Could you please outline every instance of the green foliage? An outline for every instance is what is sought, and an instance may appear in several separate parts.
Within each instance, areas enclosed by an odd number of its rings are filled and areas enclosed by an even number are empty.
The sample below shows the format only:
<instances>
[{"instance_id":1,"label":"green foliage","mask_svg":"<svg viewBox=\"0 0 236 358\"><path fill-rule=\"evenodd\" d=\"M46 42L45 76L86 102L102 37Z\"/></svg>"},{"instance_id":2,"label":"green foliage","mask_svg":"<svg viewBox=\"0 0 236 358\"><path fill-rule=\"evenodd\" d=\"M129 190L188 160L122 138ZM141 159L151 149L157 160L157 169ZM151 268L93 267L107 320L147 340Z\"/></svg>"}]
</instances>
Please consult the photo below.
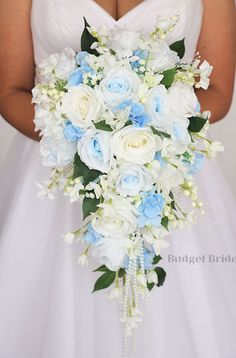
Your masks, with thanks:
<instances>
[{"instance_id":1,"label":"green foliage","mask_svg":"<svg viewBox=\"0 0 236 358\"><path fill-rule=\"evenodd\" d=\"M171 50L176 52L180 58L181 60L184 57L185 53L185 39L182 39L182 40L174 42L170 47Z\"/></svg>"},{"instance_id":2,"label":"green foliage","mask_svg":"<svg viewBox=\"0 0 236 358\"><path fill-rule=\"evenodd\" d=\"M104 272L108 271L108 268L104 265L103 265L99 267L92 272Z\"/></svg>"},{"instance_id":3,"label":"green foliage","mask_svg":"<svg viewBox=\"0 0 236 358\"><path fill-rule=\"evenodd\" d=\"M78 177L82 177L84 186L85 186L90 182L94 181L96 179L102 174L101 172L97 170L93 170L89 169L85 163L81 160L79 155L76 152L74 159L74 168L73 179L77 178Z\"/></svg>"},{"instance_id":4,"label":"green foliage","mask_svg":"<svg viewBox=\"0 0 236 358\"><path fill-rule=\"evenodd\" d=\"M91 27L90 26L84 16L84 29L81 38L81 51L86 51L89 53L97 56L98 54L98 53L95 49L91 49L91 45L95 42L97 42L97 39L91 35L92 34L88 31L87 27Z\"/></svg>"},{"instance_id":5,"label":"green foliage","mask_svg":"<svg viewBox=\"0 0 236 358\"><path fill-rule=\"evenodd\" d=\"M106 124L106 123L104 120L96 123L94 123L96 129L105 131L109 131L109 132L113 131L113 130L110 125Z\"/></svg>"},{"instance_id":6,"label":"green foliage","mask_svg":"<svg viewBox=\"0 0 236 358\"><path fill-rule=\"evenodd\" d=\"M83 219L84 219L90 215L92 213L97 211L98 207L97 205L100 203L100 200L96 198L93 198L95 199L85 197L83 200L83 206L82 204L83 214Z\"/></svg>"},{"instance_id":7,"label":"green foliage","mask_svg":"<svg viewBox=\"0 0 236 358\"><path fill-rule=\"evenodd\" d=\"M202 128L203 128L206 123L208 119L207 118L199 117L193 117L189 118L189 123L190 121L188 129L190 132L194 132L195 133L200 132Z\"/></svg>"},{"instance_id":8,"label":"green foliage","mask_svg":"<svg viewBox=\"0 0 236 358\"><path fill-rule=\"evenodd\" d=\"M157 286L159 287L163 285L165 281L166 275L166 273L164 269L160 267L156 267L155 269L156 275L157 273L158 281Z\"/></svg>"},{"instance_id":9,"label":"green foliage","mask_svg":"<svg viewBox=\"0 0 236 358\"><path fill-rule=\"evenodd\" d=\"M161 221L161 224L167 231L168 229L169 220L168 217L164 216L166 217L163 217Z\"/></svg>"},{"instance_id":10,"label":"green foliage","mask_svg":"<svg viewBox=\"0 0 236 358\"><path fill-rule=\"evenodd\" d=\"M152 263L153 265L157 265L160 261L161 259L162 261L162 257L159 255L157 256L155 256Z\"/></svg>"},{"instance_id":11,"label":"green foliage","mask_svg":"<svg viewBox=\"0 0 236 358\"><path fill-rule=\"evenodd\" d=\"M172 69L167 70L162 73L164 77L163 78L160 83L164 85L166 88L167 89L171 87L173 83L175 76L176 72L176 68L172 68Z\"/></svg>"},{"instance_id":12,"label":"green foliage","mask_svg":"<svg viewBox=\"0 0 236 358\"><path fill-rule=\"evenodd\" d=\"M98 278L95 284L93 291L94 292L104 289L110 286L114 281L116 277L116 272L112 271L111 271L107 269L107 270L103 275Z\"/></svg>"},{"instance_id":13,"label":"green foliage","mask_svg":"<svg viewBox=\"0 0 236 358\"><path fill-rule=\"evenodd\" d=\"M151 125L151 129L153 133L154 134L160 136L162 138L171 138L171 135L169 134L158 130L152 126Z\"/></svg>"}]
</instances>

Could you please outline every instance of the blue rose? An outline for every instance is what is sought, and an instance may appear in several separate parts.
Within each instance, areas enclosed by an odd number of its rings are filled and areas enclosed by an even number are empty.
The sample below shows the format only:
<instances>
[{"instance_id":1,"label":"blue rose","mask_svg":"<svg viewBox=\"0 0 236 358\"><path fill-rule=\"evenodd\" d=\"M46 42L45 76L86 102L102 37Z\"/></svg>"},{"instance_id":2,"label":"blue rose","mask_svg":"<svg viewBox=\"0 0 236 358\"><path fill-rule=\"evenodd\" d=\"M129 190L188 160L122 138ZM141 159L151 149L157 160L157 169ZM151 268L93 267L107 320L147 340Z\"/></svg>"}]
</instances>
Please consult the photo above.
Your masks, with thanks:
<instances>
[{"instance_id":1,"label":"blue rose","mask_svg":"<svg viewBox=\"0 0 236 358\"><path fill-rule=\"evenodd\" d=\"M69 120L66 124L66 126L64 128L64 136L66 140L71 142L75 142L80 140L84 133L84 132L80 127L74 126Z\"/></svg>"},{"instance_id":2,"label":"blue rose","mask_svg":"<svg viewBox=\"0 0 236 358\"><path fill-rule=\"evenodd\" d=\"M127 109L125 108L130 107L129 120L131 120L133 124L134 127L143 127L151 120L145 111L145 107L140 103L134 102L130 100L129 101L125 101L123 102L119 105L117 107L118 110Z\"/></svg>"},{"instance_id":3,"label":"blue rose","mask_svg":"<svg viewBox=\"0 0 236 358\"><path fill-rule=\"evenodd\" d=\"M139 215L138 220L138 225L141 229L142 228L146 225L151 225L157 227L161 226L161 219L162 211L164 207L165 203L165 201L164 197L160 194L153 192L155 191L151 191L143 194L143 199L139 207L138 208Z\"/></svg>"},{"instance_id":4,"label":"blue rose","mask_svg":"<svg viewBox=\"0 0 236 358\"><path fill-rule=\"evenodd\" d=\"M99 240L103 237L102 236L94 230L91 224L88 224L87 229L87 231L83 238L85 242L91 245L93 245Z\"/></svg>"}]
</instances>

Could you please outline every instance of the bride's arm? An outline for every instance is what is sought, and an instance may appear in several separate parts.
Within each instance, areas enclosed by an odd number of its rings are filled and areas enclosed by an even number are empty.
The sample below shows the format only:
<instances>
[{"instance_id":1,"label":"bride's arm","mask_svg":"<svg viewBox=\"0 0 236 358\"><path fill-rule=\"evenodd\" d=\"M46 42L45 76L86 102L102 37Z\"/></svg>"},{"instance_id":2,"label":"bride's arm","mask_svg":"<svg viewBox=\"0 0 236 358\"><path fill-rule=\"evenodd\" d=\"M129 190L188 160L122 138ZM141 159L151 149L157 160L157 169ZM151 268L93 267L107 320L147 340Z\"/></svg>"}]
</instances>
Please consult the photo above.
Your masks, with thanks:
<instances>
[{"instance_id":1,"label":"bride's arm","mask_svg":"<svg viewBox=\"0 0 236 358\"><path fill-rule=\"evenodd\" d=\"M34 68L33 47L32 43L30 22L31 4L31 0L0 0L0 90L0 112L5 119L12 125L24 134L34 139L38 140L38 135L34 131L34 125L33 121L34 113L34 109L31 103L31 90L34 85Z\"/></svg>"},{"instance_id":2,"label":"bride's arm","mask_svg":"<svg viewBox=\"0 0 236 358\"><path fill-rule=\"evenodd\" d=\"M202 59L207 59L214 68L211 77L211 84L208 91L198 90L197 93L199 99L203 110L209 109L212 113L211 122L215 122L223 118L229 110L232 99L234 79L235 69L236 47L236 27L235 0L203 0L204 4L204 14L202 28L199 40L198 47Z\"/></svg>"}]
</instances>

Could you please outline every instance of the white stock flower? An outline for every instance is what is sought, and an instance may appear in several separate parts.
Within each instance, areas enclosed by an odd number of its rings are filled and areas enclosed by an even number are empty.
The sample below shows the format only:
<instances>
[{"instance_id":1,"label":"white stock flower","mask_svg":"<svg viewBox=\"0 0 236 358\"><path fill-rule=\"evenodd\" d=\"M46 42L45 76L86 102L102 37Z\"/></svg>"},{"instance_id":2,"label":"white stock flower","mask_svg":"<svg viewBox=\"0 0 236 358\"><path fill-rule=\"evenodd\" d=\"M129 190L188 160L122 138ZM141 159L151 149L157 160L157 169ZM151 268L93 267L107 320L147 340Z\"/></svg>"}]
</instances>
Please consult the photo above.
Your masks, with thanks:
<instances>
[{"instance_id":1,"label":"white stock flower","mask_svg":"<svg viewBox=\"0 0 236 358\"><path fill-rule=\"evenodd\" d=\"M101 105L99 100L94 90L90 87L81 83L80 85L73 87L73 86L69 88L67 93L64 96L62 102L62 111L73 124L81 128L87 128L91 127L93 123L96 119L101 109Z\"/></svg>"},{"instance_id":2,"label":"white stock flower","mask_svg":"<svg viewBox=\"0 0 236 358\"><path fill-rule=\"evenodd\" d=\"M156 151L160 150L162 146L162 140L157 136L153 135L151 129L147 128L135 128L132 126L125 127L114 135L111 142L112 151L118 158L126 161L130 161L134 163L143 165L152 161L155 155Z\"/></svg>"},{"instance_id":3,"label":"white stock flower","mask_svg":"<svg viewBox=\"0 0 236 358\"><path fill-rule=\"evenodd\" d=\"M158 282L158 278L156 273L153 269L151 272L150 270L147 274L147 279L148 283L152 283L157 284Z\"/></svg>"},{"instance_id":4,"label":"white stock flower","mask_svg":"<svg viewBox=\"0 0 236 358\"><path fill-rule=\"evenodd\" d=\"M70 245L72 245L74 241L75 237L75 234L73 232L69 232L67 233L63 236L64 240L64 242Z\"/></svg>"},{"instance_id":5,"label":"white stock flower","mask_svg":"<svg viewBox=\"0 0 236 358\"><path fill-rule=\"evenodd\" d=\"M92 221L92 225L95 231L106 237L110 237L120 239L124 239L134 231L136 227L136 218L134 214L132 205L126 199L116 196L118 197L111 198L109 202L100 204L98 205L100 209L96 212Z\"/></svg>"},{"instance_id":6,"label":"white stock flower","mask_svg":"<svg viewBox=\"0 0 236 358\"><path fill-rule=\"evenodd\" d=\"M134 98L136 92L140 83L139 77L133 72L123 67L118 66L111 69L100 83L98 89L99 93L106 104L112 107L116 106L124 101L130 100L130 99Z\"/></svg>"},{"instance_id":7,"label":"white stock flower","mask_svg":"<svg viewBox=\"0 0 236 358\"><path fill-rule=\"evenodd\" d=\"M75 58L75 54L76 55L74 50L70 48L66 48L60 53L58 53L50 55L47 59L43 60L42 63L38 66L40 83L41 82L47 82L51 81L54 77L66 79L68 79L69 75L72 73L76 66Z\"/></svg>"},{"instance_id":8,"label":"white stock flower","mask_svg":"<svg viewBox=\"0 0 236 358\"><path fill-rule=\"evenodd\" d=\"M135 49L137 46L137 42L140 36L141 35L137 32L132 31L125 29L120 29L116 28L111 30L109 38L109 47L113 49L114 51L125 50L129 50L132 54L132 49Z\"/></svg>"},{"instance_id":9,"label":"white stock flower","mask_svg":"<svg viewBox=\"0 0 236 358\"><path fill-rule=\"evenodd\" d=\"M121 238L107 237L109 238L102 238L97 241L92 247L90 252L92 256L102 264L106 265L110 270L115 271L116 271L122 266L124 258L126 254L126 249L124 240L121 236Z\"/></svg>"},{"instance_id":10,"label":"white stock flower","mask_svg":"<svg viewBox=\"0 0 236 358\"><path fill-rule=\"evenodd\" d=\"M118 169L119 173L116 179L116 191L122 196L134 196L138 194L142 191L146 191L151 189L152 187L153 180L147 169L144 166L136 165L132 163L123 163Z\"/></svg>"},{"instance_id":11,"label":"white stock flower","mask_svg":"<svg viewBox=\"0 0 236 358\"><path fill-rule=\"evenodd\" d=\"M179 60L179 58L176 52L171 50L166 42L161 40L152 43L152 45L148 59L148 66L152 69L156 71L164 71L175 67Z\"/></svg>"},{"instance_id":12,"label":"white stock flower","mask_svg":"<svg viewBox=\"0 0 236 358\"><path fill-rule=\"evenodd\" d=\"M81 255L78 260L78 264L80 264L82 266L88 265L88 255L85 253Z\"/></svg>"},{"instance_id":13,"label":"white stock flower","mask_svg":"<svg viewBox=\"0 0 236 358\"><path fill-rule=\"evenodd\" d=\"M61 131L54 135L48 136L43 136L40 142L40 153L42 157L42 164L46 166L63 167L73 162L74 156L76 152L76 143L66 141L64 136L62 128Z\"/></svg>"},{"instance_id":14,"label":"white stock flower","mask_svg":"<svg viewBox=\"0 0 236 358\"><path fill-rule=\"evenodd\" d=\"M210 81L209 78L210 74L211 75L213 68L207 61L204 61L200 66L199 68L200 72L200 80L197 84L196 87L198 88L202 88L206 90L208 89Z\"/></svg>"},{"instance_id":15,"label":"white stock flower","mask_svg":"<svg viewBox=\"0 0 236 358\"><path fill-rule=\"evenodd\" d=\"M168 111L171 112L175 112L176 114L188 117L195 115L200 109L199 102L197 97L192 86L183 83L179 81L176 81L168 90L167 101Z\"/></svg>"},{"instance_id":16,"label":"white stock flower","mask_svg":"<svg viewBox=\"0 0 236 358\"><path fill-rule=\"evenodd\" d=\"M78 152L82 161L91 169L95 169L105 173L109 171L111 167L111 156L110 149L111 133L104 131L94 130L90 129L86 133L78 143Z\"/></svg>"}]
</instances>

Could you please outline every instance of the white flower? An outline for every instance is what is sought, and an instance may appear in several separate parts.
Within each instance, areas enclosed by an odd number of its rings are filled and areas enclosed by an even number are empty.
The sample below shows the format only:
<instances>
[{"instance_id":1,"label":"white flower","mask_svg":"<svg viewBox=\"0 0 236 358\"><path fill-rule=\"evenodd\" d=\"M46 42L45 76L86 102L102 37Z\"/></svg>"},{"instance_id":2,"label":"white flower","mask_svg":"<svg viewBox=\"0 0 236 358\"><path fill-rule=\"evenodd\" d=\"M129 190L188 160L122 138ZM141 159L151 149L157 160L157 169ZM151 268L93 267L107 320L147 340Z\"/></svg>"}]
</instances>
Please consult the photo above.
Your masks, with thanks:
<instances>
[{"instance_id":1,"label":"white flower","mask_svg":"<svg viewBox=\"0 0 236 358\"><path fill-rule=\"evenodd\" d=\"M137 42L140 36L139 32L130 31L126 29L120 29L116 28L111 30L109 38L109 47L113 49L114 51L125 50L129 50L132 54L132 49L135 49L137 46Z\"/></svg>"},{"instance_id":2,"label":"white flower","mask_svg":"<svg viewBox=\"0 0 236 358\"><path fill-rule=\"evenodd\" d=\"M122 288L118 287L114 287L116 288L112 288L109 293L108 295L108 299L112 300L115 299L122 299Z\"/></svg>"},{"instance_id":3,"label":"white flower","mask_svg":"<svg viewBox=\"0 0 236 358\"><path fill-rule=\"evenodd\" d=\"M38 68L39 70L39 76L40 82L48 82L54 78L54 77L68 79L69 75L72 73L76 66L75 58L75 54L76 55L74 50L70 48L66 48L60 53L58 53L50 55L47 59L42 61Z\"/></svg>"},{"instance_id":4,"label":"white flower","mask_svg":"<svg viewBox=\"0 0 236 358\"><path fill-rule=\"evenodd\" d=\"M121 323L122 321L125 325L127 336L131 336L133 335L135 330L139 327L139 325L142 321L142 313L136 306L132 306L130 309L129 316L126 317L121 319Z\"/></svg>"},{"instance_id":5,"label":"white flower","mask_svg":"<svg viewBox=\"0 0 236 358\"><path fill-rule=\"evenodd\" d=\"M36 181L36 186L38 187L39 191L37 192L37 196L42 199L45 198L52 200L55 199L55 196L52 189L49 188L50 182L51 181L45 181L42 183L40 183Z\"/></svg>"},{"instance_id":6,"label":"white flower","mask_svg":"<svg viewBox=\"0 0 236 358\"><path fill-rule=\"evenodd\" d=\"M69 142L65 140L62 127L57 134L49 136L43 136L40 142L40 153L42 157L42 164L46 166L63 167L73 162L74 156L76 152L76 146L73 142Z\"/></svg>"},{"instance_id":7,"label":"white flower","mask_svg":"<svg viewBox=\"0 0 236 358\"><path fill-rule=\"evenodd\" d=\"M199 112L200 108L199 102L197 97L192 86L183 83L179 81L176 81L168 90L167 101L168 111L171 112L175 112L176 114L188 117L192 116L196 114L196 112Z\"/></svg>"},{"instance_id":8,"label":"white flower","mask_svg":"<svg viewBox=\"0 0 236 358\"><path fill-rule=\"evenodd\" d=\"M145 191L150 190L152 186L153 180L147 169L144 166L136 165L132 163L124 163L118 168L119 174L116 180L116 191L122 196L134 196L140 193L140 191Z\"/></svg>"},{"instance_id":9,"label":"white flower","mask_svg":"<svg viewBox=\"0 0 236 358\"><path fill-rule=\"evenodd\" d=\"M147 274L147 279L148 283L152 283L157 284L158 282L158 278L156 273L153 269L151 272L150 270Z\"/></svg>"},{"instance_id":10,"label":"white flower","mask_svg":"<svg viewBox=\"0 0 236 358\"><path fill-rule=\"evenodd\" d=\"M144 164L148 163L152 161L155 155L156 151L160 150L162 145L161 139L157 136L153 135L151 129L147 128L135 128L132 126L127 126L115 134L112 138L111 146L113 152L117 157L126 161L130 161L134 163L140 164Z\"/></svg>"},{"instance_id":11,"label":"white flower","mask_svg":"<svg viewBox=\"0 0 236 358\"><path fill-rule=\"evenodd\" d=\"M95 169L105 173L109 171L111 167L111 161L110 146L111 134L110 132L95 130L88 130L86 133L78 143L78 152L82 161L91 169Z\"/></svg>"},{"instance_id":12,"label":"white flower","mask_svg":"<svg viewBox=\"0 0 236 358\"><path fill-rule=\"evenodd\" d=\"M168 241L163 239L155 239L152 246L153 246L154 251L157 256L161 254L162 250L163 250L169 247L170 245Z\"/></svg>"},{"instance_id":13,"label":"white flower","mask_svg":"<svg viewBox=\"0 0 236 358\"><path fill-rule=\"evenodd\" d=\"M70 244L68 245L72 245L74 241L75 235L73 232L69 232L64 235L64 239L65 243Z\"/></svg>"},{"instance_id":14,"label":"white flower","mask_svg":"<svg viewBox=\"0 0 236 358\"><path fill-rule=\"evenodd\" d=\"M213 68L207 61L204 61L200 66L199 68L200 72L200 80L197 84L196 87L198 88L202 88L206 90L208 89L210 81L209 78L210 74L211 75Z\"/></svg>"},{"instance_id":15,"label":"white flower","mask_svg":"<svg viewBox=\"0 0 236 358\"><path fill-rule=\"evenodd\" d=\"M116 196L107 203L103 203L98 205L100 209L96 213L92 221L92 225L95 231L106 237L118 238L120 240L125 238L135 230L136 226L136 219L133 210L133 208L129 201L120 197Z\"/></svg>"},{"instance_id":16,"label":"white flower","mask_svg":"<svg viewBox=\"0 0 236 358\"><path fill-rule=\"evenodd\" d=\"M213 142L207 144L206 153L207 157L210 159L215 159L218 154L219 153L224 151L224 147L221 142L217 141L213 141Z\"/></svg>"},{"instance_id":17,"label":"white flower","mask_svg":"<svg viewBox=\"0 0 236 358\"><path fill-rule=\"evenodd\" d=\"M171 50L166 42L161 40L152 43L152 45L148 60L148 64L150 68L156 71L164 71L175 67L179 60L179 58L176 52Z\"/></svg>"},{"instance_id":18,"label":"white flower","mask_svg":"<svg viewBox=\"0 0 236 358\"><path fill-rule=\"evenodd\" d=\"M81 255L78 260L78 264L80 264L82 266L88 265L88 255L85 253Z\"/></svg>"},{"instance_id":19,"label":"white flower","mask_svg":"<svg viewBox=\"0 0 236 358\"><path fill-rule=\"evenodd\" d=\"M179 153L184 153L187 149L190 143L191 143L191 139L190 135L188 131L189 121L186 117L177 115L178 114L173 113L169 115L170 128L170 132L172 135L172 148L173 154L176 153L181 154ZM171 150L168 151L171 152Z\"/></svg>"},{"instance_id":20,"label":"white flower","mask_svg":"<svg viewBox=\"0 0 236 358\"><path fill-rule=\"evenodd\" d=\"M120 238L119 239L115 238L107 237L109 238L102 238L97 241L92 247L90 252L92 256L102 264L106 265L106 267L112 271L116 271L122 266L124 258L126 254L126 251L124 239Z\"/></svg>"},{"instance_id":21,"label":"white flower","mask_svg":"<svg viewBox=\"0 0 236 358\"><path fill-rule=\"evenodd\" d=\"M105 78L101 81L99 85L98 90L105 103L110 106L114 107L126 100L126 101L131 99L134 97L140 83L139 77L133 72L125 68L121 67L113 67L107 74Z\"/></svg>"},{"instance_id":22,"label":"white flower","mask_svg":"<svg viewBox=\"0 0 236 358\"><path fill-rule=\"evenodd\" d=\"M83 128L89 128L96 119L100 111L101 105L99 100L94 90L90 87L81 83L80 85L73 87L73 86L68 89L68 91L63 98L62 103L62 111L74 125Z\"/></svg>"},{"instance_id":23,"label":"white flower","mask_svg":"<svg viewBox=\"0 0 236 358\"><path fill-rule=\"evenodd\" d=\"M147 98L146 107L149 114L153 122L154 126L160 127L163 128L167 126L168 124L165 116L167 112L167 91L164 85L159 85L155 87L154 87L150 90L148 95Z\"/></svg>"}]
</instances>

